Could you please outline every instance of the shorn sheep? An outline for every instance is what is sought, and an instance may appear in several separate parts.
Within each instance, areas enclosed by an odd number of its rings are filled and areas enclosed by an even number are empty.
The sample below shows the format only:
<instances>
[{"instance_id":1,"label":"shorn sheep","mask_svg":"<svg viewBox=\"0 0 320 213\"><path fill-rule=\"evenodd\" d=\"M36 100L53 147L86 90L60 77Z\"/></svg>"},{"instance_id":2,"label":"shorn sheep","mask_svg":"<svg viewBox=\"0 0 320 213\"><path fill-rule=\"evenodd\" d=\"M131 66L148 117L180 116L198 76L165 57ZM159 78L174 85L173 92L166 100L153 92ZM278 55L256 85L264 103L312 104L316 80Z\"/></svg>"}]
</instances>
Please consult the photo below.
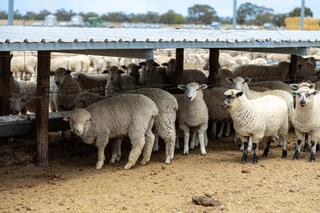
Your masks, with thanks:
<instances>
[{"instance_id":1,"label":"shorn sheep","mask_svg":"<svg viewBox=\"0 0 320 213\"><path fill-rule=\"evenodd\" d=\"M108 74L100 74L96 76L89 75L81 72L75 72L71 74L73 78L77 81L81 89L81 90L91 92L96 92L102 95L104 94L104 90L108 80L109 76Z\"/></svg>"},{"instance_id":2,"label":"shorn sheep","mask_svg":"<svg viewBox=\"0 0 320 213\"><path fill-rule=\"evenodd\" d=\"M179 128L183 131L184 135L184 149L183 154L189 154L189 148L190 130L194 131L198 134L200 146L200 150L202 155L206 155L205 142L205 133L207 129L208 125L208 109L204 100L203 99L203 90L207 89L207 84L200 84L193 82L186 85L178 85L178 88L185 91L184 98L180 99L179 103L178 118ZM191 148L195 146L195 137L193 137L190 146Z\"/></svg>"},{"instance_id":3,"label":"shorn sheep","mask_svg":"<svg viewBox=\"0 0 320 213\"><path fill-rule=\"evenodd\" d=\"M58 94L54 97L56 98L57 110L60 111L66 111L74 109L76 104L75 105L75 100L81 89L79 85L76 80L72 78L71 73L72 72L63 68L59 68L55 73L54 77L54 81L57 86L57 88Z\"/></svg>"},{"instance_id":4,"label":"shorn sheep","mask_svg":"<svg viewBox=\"0 0 320 213\"><path fill-rule=\"evenodd\" d=\"M241 90L230 89L225 92L224 105L228 110L233 121L234 128L244 144L244 151L242 159L243 164L247 161L248 152L253 148L254 153L253 156L253 163L258 163L258 156L259 142L265 137L269 137L263 156L267 156L268 154L271 141L271 137L279 137L282 142L283 140L283 148L282 157L287 157L287 146L288 124L288 112L287 105L283 99L275 96L265 96L260 98L249 100Z\"/></svg>"},{"instance_id":5,"label":"shorn sheep","mask_svg":"<svg viewBox=\"0 0 320 213\"><path fill-rule=\"evenodd\" d=\"M76 108L85 108L90 105L101 100L102 100L106 98L105 96L101 96L97 94L83 91L79 93L75 100Z\"/></svg>"},{"instance_id":6,"label":"shorn sheep","mask_svg":"<svg viewBox=\"0 0 320 213\"><path fill-rule=\"evenodd\" d=\"M296 107L293 113L292 121L294 126L297 139L296 147L295 148L294 159L300 159L300 152L301 142L308 138L310 139L311 143L311 150L310 161L315 161L316 155L316 146L319 141L320 131L320 96L316 95L319 93L315 89L315 84L304 84L300 85L296 84L291 84L292 89L294 89L293 93L296 99ZM309 142L305 141L305 145Z\"/></svg>"},{"instance_id":7,"label":"shorn sheep","mask_svg":"<svg viewBox=\"0 0 320 213\"><path fill-rule=\"evenodd\" d=\"M162 67L160 67L160 65L153 60L147 60L144 62L139 63L140 67L141 65L142 67L140 71L139 82L140 85L147 85L161 88L169 82L168 79L166 72L166 68Z\"/></svg>"},{"instance_id":8,"label":"shorn sheep","mask_svg":"<svg viewBox=\"0 0 320 213\"><path fill-rule=\"evenodd\" d=\"M132 146L127 164L125 165L124 169L129 169L134 166L140 155L143 149L143 159L140 164L144 165L150 161L154 139L154 135L152 132L152 127L154 122L154 118L158 115L158 109L154 102L145 96L136 94L127 94L108 98L108 99L97 102L89 106L85 109L77 109L71 112L70 116L66 116L64 120L69 122L71 130L82 139L84 143L97 145L98 151L98 160L96 166L97 169L101 169L104 164L105 158L104 151L110 139L128 136L131 142Z\"/></svg>"}]
</instances>

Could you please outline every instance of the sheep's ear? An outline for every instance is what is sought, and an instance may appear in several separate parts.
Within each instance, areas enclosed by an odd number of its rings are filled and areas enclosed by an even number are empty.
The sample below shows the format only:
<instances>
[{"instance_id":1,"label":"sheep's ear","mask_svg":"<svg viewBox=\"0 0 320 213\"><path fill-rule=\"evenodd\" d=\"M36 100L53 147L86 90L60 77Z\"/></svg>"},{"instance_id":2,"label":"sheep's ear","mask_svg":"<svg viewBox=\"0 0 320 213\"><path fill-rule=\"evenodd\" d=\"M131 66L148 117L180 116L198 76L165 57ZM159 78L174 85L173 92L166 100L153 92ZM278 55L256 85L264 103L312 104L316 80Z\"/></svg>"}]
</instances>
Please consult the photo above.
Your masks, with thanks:
<instances>
[{"instance_id":1,"label":"sheep's ear","mask_svg":"<svg viewBox=\"0 0 320 213\"><path fill-rule=\"evenodd\" d=\"M70 119L70 117L69 116L65 116L63 119L63 120L68 122Z\"/></svg>"},{"instance_id":2,"label":"sheep's ear","mask_svg":"<svg viewBox=\"0 0 320 213\"><path fill-rule=\"evenodd\" d=\"M157 63L155 61L153 65L156 66L161 66Z\"/></svg>"},{"instance_id":3,"label":"sheep's ear","mask_svg":"<svg viewBox=\"0 0 320 213\"><path fill-rule=\"evenodd\" d=\"M290 88L293 90L298 90L299 89L299 85L297 84L290 84Z\"/></svg>"},{"instance_id":4,"label":"sheep's ear","mask_svg":"<svg viewBox=\"0 0 320 213\"><path fill-rule=\"evenodd\" d=\"M315 90L313 93L313 95L316 95L320 92L316 90Z\"/></svg>"},{"instance_id":5,"label":"sheep's ear","mask_svg":"<svg viewBox=\"0 0 320 213\"><path fill-rule=\"evenodd\" d=\"M246 77L244 82L249 84L251 81L251 79L247 77L247 79Z\"/></svg>"},{"instance_id":6,"label":"sheep's ear","mask_svg":"<svg viewBox=\"0 0 320 213\"><path fill-rule=\"evenodd\" d=\"M200 85L200 88L198 89L204 90L208 88L208 85L204 84Z\"/></svg>"},{"instance_id":7,"label":"sheep's ear","mask_svg":"<svg viewBox=\"0 0 320 213\"><path fill-rule=\"evenodd\" d=\"M140 62L139 65L141 66L145 66L147 64L144 62Z\"/></svg>"},{"instance_id":8,"label":"sheep's ear","mask_svg":"<svg viewBox=\"0 0 320 213\"><path fill-rule=\"evenodd\" d=\"M118 70L117 72L120 74L126 73L122 70Z\"/></svg>"},{"instance_id":9,"label":"sheep's ear","mask_svg":"<svg viewBox=\"0 0 320 213\"><path fill-rule=\"evenodd\" d=\"M243 92L238 92L236 95L236 97L239 97L243 95Z\"/></svg>"},{"instance_id":10,"label":"sheep's ear","mask_svg":"<svg viewBox=\"0 0 320 213\"><path fill-rule=\"evenodd\" d=\"M234 83L233 78L229 77L228 78L227 76L226 81L232 84Z\"/></svg>"},{"instance_id":11,"label":"sheep's ear","mask_svg":"<svg viewBox=\"0 0 320 213\"><path fill-rule=\"evenodd\" d=\"M137 68L140 69L143 67L140 65L138 65Z\"/></svg>"},{"instance_id":12,"label":"sheep's ear","mask_svg":"<svg viewBox=\"0 0 320 213\"><path fill-rule=\"evenodd\" d=\"M168 63L162 63L162 66L168 66Z\"/></svg>"},{"instance_id":13,"label":"sheep's ear","mask_svg":"<svg viewBox=\"0 0 320 213\"><path fill-rule=\"evenodd\" d=\"M311 89L315 89L315 84L310 84L309 87Z\"/></svg>"},{"instance_id":14,"label":"sheep's ear","mask_svg":"<svg viewBox=\"0 0 320 213\"><path fill-rule=\"evenodd\" d=\"M121 68L125 70L128 70L128 67L124 65L122 65Z\"/></svg>"},{"instance_id":15,"label":"sheep's ear","mask_svg":"<svg viewBox=\"0 0 320 213\"><path fill-rule=\"evenodd\" d=\"M182 90L186 90L186 86L181 84L177 86L177 88Z\"/></svg>"},{"instance_id":16,"label":"sheep's ear","mask_svg":"<svg viewBox=\"0 0 320 213\"><path fill-rule=\"evenodd\" d=\"M104 74L109 74L109 70L105 70L101 73Z\"/></svg>"}]
</instances>

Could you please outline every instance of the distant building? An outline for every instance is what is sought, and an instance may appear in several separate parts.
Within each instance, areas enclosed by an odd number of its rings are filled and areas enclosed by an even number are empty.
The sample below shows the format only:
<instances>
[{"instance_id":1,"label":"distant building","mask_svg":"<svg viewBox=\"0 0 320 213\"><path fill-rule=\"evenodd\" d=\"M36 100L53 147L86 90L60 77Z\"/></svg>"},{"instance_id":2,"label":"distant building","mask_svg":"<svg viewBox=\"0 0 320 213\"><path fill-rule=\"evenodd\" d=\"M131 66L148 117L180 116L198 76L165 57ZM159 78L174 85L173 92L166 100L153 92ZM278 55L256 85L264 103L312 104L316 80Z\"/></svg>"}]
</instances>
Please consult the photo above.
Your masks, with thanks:
<instances>
[{"instance_id":1,"label":"distant building","mask_svg":"<svg viewBox=\"0 0 320 213\"><path fill-rule=\"evenodd\" d=\"M75 15L71 17L70 26L81 27L83 27L85 25L83 17L79 15Z\"/></svg>"},{"instance_id":2,"label":"distant building","mask_svg":"<svg viewBox=\"0 0 320 213\"><path fill-rule=\"evenodd\" d=\"M47 15L45 18L44 23L43 25L49 27L57 26L57 16L50 14L51 15Z\"/></svg>"}]
</instances>

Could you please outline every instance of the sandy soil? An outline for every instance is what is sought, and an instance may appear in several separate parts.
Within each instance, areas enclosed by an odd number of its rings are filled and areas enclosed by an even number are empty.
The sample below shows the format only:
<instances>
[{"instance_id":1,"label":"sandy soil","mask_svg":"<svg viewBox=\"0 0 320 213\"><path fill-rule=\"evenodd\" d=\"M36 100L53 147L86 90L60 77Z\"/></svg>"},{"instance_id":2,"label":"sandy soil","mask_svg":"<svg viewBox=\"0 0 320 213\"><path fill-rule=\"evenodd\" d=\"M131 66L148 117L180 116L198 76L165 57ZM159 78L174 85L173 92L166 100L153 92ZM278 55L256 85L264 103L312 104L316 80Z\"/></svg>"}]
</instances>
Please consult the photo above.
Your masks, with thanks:
<instances>
[{"instance_id":1,"label":"sandy soil","mask_svg":"<svg viewBox=\"0 0 320 213\"><path fill-rule=\"evenodd\" d=\"M268 159L261 159L257 165L249 163L244 165L240 163L241 154L233 143L215 142L209 143L208 156L200 156L199 150L195 150L188 156L184 156L180 153L176 154L174 162L170 165L163 165L163 152L155 153L152 158L152 162L145 166L137 165L134 169L127 171L123 170L125 159L114 166L106 165L99 171L94 169L96 154L93 150L68 157L63 157L65 150L59 150L59 158L51 160L49 168L38 168L32 165L22 166L13 166L0 169L0 212L24 212L28 211L39 212L179 212L314 212L320 212L320 162L311 163L307 161L310 153L303 153L303 158L297 161L292 160L292 147L288 159L281 159L281 148L272 147ZM223 204L217 207L204 207L193 204L191 200L193 195L202 195L206 193L211 194ZM127 158L127 152L123 158Z\"/></svg>"}]
</instances>

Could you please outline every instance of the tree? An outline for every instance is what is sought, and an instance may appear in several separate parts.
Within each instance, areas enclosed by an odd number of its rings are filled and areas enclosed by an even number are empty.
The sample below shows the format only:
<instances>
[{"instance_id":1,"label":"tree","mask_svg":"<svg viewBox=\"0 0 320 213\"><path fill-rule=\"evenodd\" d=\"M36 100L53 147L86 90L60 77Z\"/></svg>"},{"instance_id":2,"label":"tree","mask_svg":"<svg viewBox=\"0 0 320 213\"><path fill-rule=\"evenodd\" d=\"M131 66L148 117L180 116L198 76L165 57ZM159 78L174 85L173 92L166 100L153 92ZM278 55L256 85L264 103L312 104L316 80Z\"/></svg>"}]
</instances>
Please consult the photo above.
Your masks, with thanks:
<instances>
[{"instance_id":1,"label":"tree","mask_svg":"<svg viewBox=\"0 0 320 213\"><path fill-rule=\"evenodd\" d=\"M214 20L218 20L217 14L215 10L215 9L208 5L203 5L197 4L193 6L188 8L188 18L190 22L198 24L211 24Z\"/></svg>"},{"instance_id":2,"label":"tree","mask_svg":"<svg viewBox=\"0 0 320 213\"><path fill-rule=\"evenodd\" d=\"M300 7L298 7L294 8L291 12L289 12L288 16L291 17L300 17L301 9ZM313 17L313 13L311 9L307 7L305 7L305 17Z\"/></svg>"},{"instance_id":3,"label":"tree","mask_svg":"<svg viewBox=\"0 0 320 213\"><path fill-rule=\"evenodd\" d=\"M275 26L281 27L285 25L285 18L288 16L285 14L277 14L275 15L274 16L272 22Z\"/></svg>"},{"instance_id":4,"label":"tree","mask_svg":"<svg viewBox=\"0 0 320 213\"><path fill-rule=\"evenodd\" d=\"M42 10L33 18L36 20L44 20L47 15L51 14L51 12L47 10Z\"/></svg>"},{"instance_id":5,"label":"tree","mask_svg":"<svg viewBox=\"0 0 320 213\"><path fill-rule=\"evenodd\" d=\"M101 18L103 21L110 22L124 22L128 21L128 17L122 12L110 12L110 13L102 15Z\"/></svg>"},{"instance_id":6,"label":"tree","mask_svg":"<svg viewBox=\"0 0 320 213\"><path fill-rule=\"evenodd\" d=\"M88 21L89 19L89 17L100 17L97 13L93 12L84 13L82 12L78 14L81 15L83 17L84 21Z\"/></svg>"},{"instance_id":7,"label":"tree","mask_svg":"<svg viewBox=\"0 0 320 213\"><path fill-rule=\"evenodd\" d=\"M25 15L24 14L24 19L29 20L34 20L37 15L35 12L31 11L27 11Z\"/></svg>"},{"instance_id":8,"label":"tree","mask_svg":"<svg viewBox=\"0 0 320 213\"><path fill-rule=\"evenodd\" d=\"M17 11L14 11L14 19L22 19L23 17L19 10L15 10Z\"/></svg>"},{"instance_id":9,"label":"tree","mask_svg":"<svg viewBox=\"0 0 320 213\"><path fill-rule=\"evenodd\" d=\"M259 16L261 17L262 15L267 13L271 14L273 13L273 9L269 8L267 8L264 6L259 6L255 4L249 3L251 2L247 2L240 5L237 12L237 20L239 24L252 24L253 20L254 20Z\"/></svg>"},{"instance_id":10,"label":"tree","mask_svg":"<svg viewBox=\"0 0 320 213\"><path fill-rule=\"evenodd\" d=\"M145 13L145 21L143 22L148 23L159 23L160 21L160 17L158 13L149 11L149 13L148 11L146 15Z\"/></svg>"},{"instance_id":11,"label":"tree","mask_svg":"<svg viewBox=\"0 0 320 213\"><path fill-rule=\"evenodd\" d=\"M165 13L160 16L160 22L166 24L181 24L185 23L185 18L180 14L174 12L176 11L170 10L169 11Z\"/></svg>"},{"instance_id":12,"label":"tree","mask_svg":"<svg viewBox=\"0 0 320 213\"><path fill-rule=\"evenodd\" d=\"M6 11L0 11L0 19L7 19L8 17L8 15Z\"/></svg>"},{"instance_id":13,"label":"tree","mask_svg":"<svg viewBox=\"0 0 320 213\"><path fill-rule=\"evenodd\" d=\"M70 21L72 16L76 15L76 13L71 10L67 11L64 9L59 9L53 14L57 16L58 21Z\"/></svg>"},{"instance_id":14,"label":"tree","mask_svg":"<svg viewBox=\"0 0 320 213\"><path fill-rule=\"evenodd\" d=\"M263 13L257 16L255 20L251 21L254 23L252 24L260 25L260 26L264 24L265 23L271 23L273 21L274 15L274 14L267 12L268 13Z\"/></svg>"}]
</instances>

